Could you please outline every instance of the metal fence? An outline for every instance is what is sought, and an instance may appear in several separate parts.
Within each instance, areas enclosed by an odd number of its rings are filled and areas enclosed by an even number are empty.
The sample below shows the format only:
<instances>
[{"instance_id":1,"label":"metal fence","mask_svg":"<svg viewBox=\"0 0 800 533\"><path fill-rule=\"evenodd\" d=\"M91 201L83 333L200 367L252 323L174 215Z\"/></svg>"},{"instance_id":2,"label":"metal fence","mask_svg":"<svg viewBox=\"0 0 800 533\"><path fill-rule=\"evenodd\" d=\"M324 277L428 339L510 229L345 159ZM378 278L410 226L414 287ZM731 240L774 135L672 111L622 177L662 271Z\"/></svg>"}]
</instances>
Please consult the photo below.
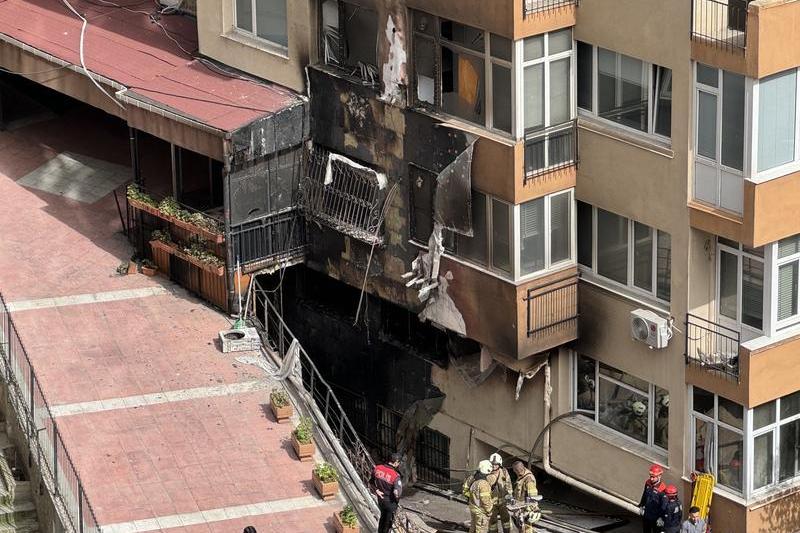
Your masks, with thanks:
<instances>
[{"instance_id":1,"label":"metal fence","mask_svg":"<svg viewBox=\"0 0 800 533\"><path fill-rule=\"evenodd\" d=\"M692 39L707 43L713 46L731 51L743 52L747 43L747 15L748 5L751 0L693 0L692 21Z\"/></svg>"},{"instance_id":2,"label":"metal fence","mask_svg":"<svg viewBox=\"0 0 800 533\"><path fill-rule=\"evenodd\" d=\"M576 277L565 284L563 280L556 281L547 286L529 289L525 298L527 305L527 337L544 337L557 333L560 329L577 327L578 311L577 299L578 295L578 281Z\"/></svg>"},{"instance_id":3,"label":"metal fence","mask_svg":"<svg viewBox=\"0 0 800 533\"><path fill-rule=\"evenodd\" d=\"M45 484L51 493L55 504L66 518L65 529L80 533L99 532L97 520L84 490L84 486L69 454L33 367L15 326L5 301L0 293L0 356L2 363L0 370L7 389L9 404L15 412L29 447L29 461L37 467Z\"/></svg>"},{"instance_id":4,"label":"metal fence","mask_svg":"<svg viewBox=\"0 0 800 533\"><path fill-rule=\"evenodd\" d=\"M547 173L576 165L578 161L577 132L577 119L564 124L526 133L524 151L524 185L530 180Z\"/></svg>"},{"instance_id":5,"label":"metal fence","mask_svg":"<svg viewBox=\"0 0 800 533\"><path fill-rule=\"evenodd\" d=\"M292 210L280 214L267 216L231 227L230 236L234 260L238 260L242 266L252 270L264 265L293 258L302 255L306 249L305 228L305 223L300 211Z\"/></svg>"},{"instance_id":6,"label":"metal fence","mask_svg":"<svg viewBox=\"0 0 800 533\"><path fill-rule=\"evenodd\" d=\"M739 359L740 333L735 330L691 314L687 314L686 325L686 362L738 382L739 378Z\"/></svg>"},{"instance_id":7,"label":"metal fence","mask_svg":"<svg viewBox=\"0 0 800 533\"><path fill-rule=\"evenodd\" d=\"M578 5L578 0L524 0L523 5L523 16L526 17L539 13L543 13L548 11L552 11L570 5Z\"/></svg>"},{"instance_id":8,"label":"metal fence","mask_svg":"<svg viewBox=\"0 0 800 533\"><path fill-rule=\"evenodd\" d=\"M302 391L308 400L313 401L333 436L345 452L348 460L361 482L367 487L375 464L368 450L364 445L333 390L323 378L313 362L302 347L298 345ZM289 329L270 298L275 293L263 288L256 279L254 283L254 296L253 303L255 307L253 318L262 332L262 341L281 360L285 357L295 337ZM404 510L400 509L395 517L394 530L400 533L419 533L426 531Z\"/></svg>"}]
</instances>

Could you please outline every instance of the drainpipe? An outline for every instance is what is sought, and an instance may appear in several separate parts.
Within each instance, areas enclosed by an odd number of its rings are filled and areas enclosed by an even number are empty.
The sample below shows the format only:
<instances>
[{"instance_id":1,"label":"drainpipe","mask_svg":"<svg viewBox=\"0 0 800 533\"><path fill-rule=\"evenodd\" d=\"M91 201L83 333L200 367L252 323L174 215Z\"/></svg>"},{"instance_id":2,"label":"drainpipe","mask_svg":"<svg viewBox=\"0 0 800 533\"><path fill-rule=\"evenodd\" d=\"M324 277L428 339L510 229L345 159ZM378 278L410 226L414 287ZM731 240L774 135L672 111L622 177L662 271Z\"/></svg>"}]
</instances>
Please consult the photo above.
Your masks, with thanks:
<instances>
[{"instance_id":1,"label":"drainpipe","mask_svg":"<svg viewBox=\"0 0 800 533\"><path fill-rule=\"evenodd\" d=\"M580 490L623 509L634 514L639 515L639 508L629 500L613 495L581 481L554 468L550 462L550 437L551 407L551 397L552 393L550 364L548 360L544 367L545 384L544 395L544 419L545 425L543 446L542 461L544 471L550 476Z\"/></svg>"}]
</instances>

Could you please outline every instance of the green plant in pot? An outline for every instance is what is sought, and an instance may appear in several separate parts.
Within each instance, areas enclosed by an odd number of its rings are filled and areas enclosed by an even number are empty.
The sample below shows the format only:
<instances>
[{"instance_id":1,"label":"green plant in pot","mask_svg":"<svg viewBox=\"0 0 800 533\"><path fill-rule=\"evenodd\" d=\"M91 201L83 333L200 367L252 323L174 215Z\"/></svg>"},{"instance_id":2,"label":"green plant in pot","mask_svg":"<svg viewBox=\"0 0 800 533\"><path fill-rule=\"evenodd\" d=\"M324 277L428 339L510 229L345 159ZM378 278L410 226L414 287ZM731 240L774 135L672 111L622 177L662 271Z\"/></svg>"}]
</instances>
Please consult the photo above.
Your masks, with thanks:
<instances>
[{"instance_id":1,"label":"green plant in pot","mask_svg":"<svg viewBox=\"0 0 800 533\"><path fill-rule=\"evenodd\" d=\"M333 499L339 490L338 479L339 474L334 466L325 462L317 463L312 471L312 480L315 487L323 500Z\"/></svg>"},{"instance_id":2,"label":"green plant in pot","mask_svg":"<svg viewBox=\"0 0 800 533\"><path fill-rule=\"evenodd\" d=\"M309 417L305 416L300 418L299 425L292 431L292 442L293 448L300 461L310 461L313 457L315 450L315 446L313 440L313 420Z\"/></svg>"},{"instance_id":3,"label":"green plant in pot","mask_svg":"<svg viewBox=\"0 0 800 533\"><path fill-rule=\"evenodd\" d=\"M142 273L148 276L154 276L157 271L157 265L148 259L144 259L141 265Z\"/></svg>"},{"instance_id":4,"label":"green plant in pot","mask_svg":"<svg viewBox=\"0 0 800 533\"><path fill-rule=\"evenodd\" d=\"M341 523L346 529L357 531L359 524L357 516L352 506L348 504L342 510L338 512L338 516Z\"/></svg>"},{"instance_id":5,"label":"green plant in pot","mask_svg":"<svg viewBox=\"0 0 800 533\"><path fill-rule=\"evenodd\" d=\"M288 422L293 414L293 408L290 402L288 394L284 389L276 389L270 392L270 405L277 422L282 423Z\"/></svg>"}]
</instances>

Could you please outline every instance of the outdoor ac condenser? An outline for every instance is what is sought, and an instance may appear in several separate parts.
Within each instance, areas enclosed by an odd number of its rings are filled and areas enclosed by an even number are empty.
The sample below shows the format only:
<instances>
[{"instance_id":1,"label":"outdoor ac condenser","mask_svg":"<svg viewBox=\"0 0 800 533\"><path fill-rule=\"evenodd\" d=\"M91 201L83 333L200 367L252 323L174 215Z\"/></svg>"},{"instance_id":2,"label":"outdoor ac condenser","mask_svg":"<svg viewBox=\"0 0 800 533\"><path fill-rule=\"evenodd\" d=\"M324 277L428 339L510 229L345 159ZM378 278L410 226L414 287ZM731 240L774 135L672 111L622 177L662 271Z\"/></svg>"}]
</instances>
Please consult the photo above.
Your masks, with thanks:
<instances>
[{"instance_id":1,"label":"outdoor ac condenser","mask_svg":"<svg viewBox=\"0 0 800 533\"><path fill-rule=\"evenodd\" d=\"M653 349L660 349L666 347L672 335L669 320L660 316L652 311L641 309L637 309L631 312L630 319L631 334L633 339L645 343Z\"/></svg>"}]
</instances>

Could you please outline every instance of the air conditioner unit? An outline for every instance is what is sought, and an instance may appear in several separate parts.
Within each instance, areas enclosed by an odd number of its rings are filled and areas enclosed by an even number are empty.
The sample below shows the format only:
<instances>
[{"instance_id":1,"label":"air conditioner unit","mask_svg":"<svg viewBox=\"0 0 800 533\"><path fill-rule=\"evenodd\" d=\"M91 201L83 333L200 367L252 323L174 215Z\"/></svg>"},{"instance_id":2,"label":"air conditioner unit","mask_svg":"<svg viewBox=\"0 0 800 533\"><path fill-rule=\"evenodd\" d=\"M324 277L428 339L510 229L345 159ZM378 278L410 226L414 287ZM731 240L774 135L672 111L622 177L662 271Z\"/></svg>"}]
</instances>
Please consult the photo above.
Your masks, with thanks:
<instances>
[{"instance_id":1,"label":"air conditioner unit","mask_svg":"<svg viewBox=\"0 0 800 533\"><path fill-rule=\"evenodd\" d=\"M670 338L672 337L672 333L669 320L651 311L643 309L637 309L631 312L630 320L631 334L633 339L647 344L652 349L660 349L666 347Z\"/></svg>"}]
</instances>

